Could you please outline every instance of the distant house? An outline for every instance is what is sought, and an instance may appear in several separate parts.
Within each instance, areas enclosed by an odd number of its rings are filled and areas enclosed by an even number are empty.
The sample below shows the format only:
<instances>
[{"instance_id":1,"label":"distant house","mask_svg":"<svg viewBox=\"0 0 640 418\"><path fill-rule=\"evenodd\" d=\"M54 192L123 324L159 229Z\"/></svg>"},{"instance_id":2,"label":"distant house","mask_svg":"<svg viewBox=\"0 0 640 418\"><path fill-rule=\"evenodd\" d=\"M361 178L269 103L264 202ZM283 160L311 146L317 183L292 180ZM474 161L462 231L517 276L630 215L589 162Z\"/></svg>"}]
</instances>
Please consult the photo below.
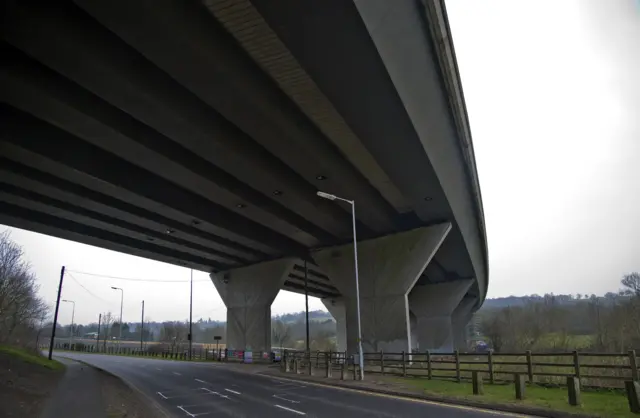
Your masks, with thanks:
<instances>
[{"instance_id":1,"label":"distant house","mask_svg":"<svg viewBox=\"0 0 640 418\"><path fill-rule=\"evenodd\" d=\"M96 332L91 332L83 335L83 338L90 339L97 339L98 333Z\"/></svg>"}]
</instances>

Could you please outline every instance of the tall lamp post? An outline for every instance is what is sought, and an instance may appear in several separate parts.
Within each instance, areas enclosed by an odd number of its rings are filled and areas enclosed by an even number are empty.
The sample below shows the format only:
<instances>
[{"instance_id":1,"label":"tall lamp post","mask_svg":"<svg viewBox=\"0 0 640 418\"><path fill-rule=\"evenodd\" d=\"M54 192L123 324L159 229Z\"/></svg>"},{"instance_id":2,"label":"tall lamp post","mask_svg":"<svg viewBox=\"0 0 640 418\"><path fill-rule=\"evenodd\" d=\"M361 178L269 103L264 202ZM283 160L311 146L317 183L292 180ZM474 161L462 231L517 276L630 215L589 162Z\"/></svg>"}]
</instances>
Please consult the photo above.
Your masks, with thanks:
<instances>
[{"instance_id":1,"label":"tall lamp post","mask_svg":"<svg viewBox=\"0 0 640 418\"><path fill-rule=\"evenodd\" d=\"M353 234L354 252L355 274L357 309L358 338L360 373L361 380L364 380L364 369L363 354L362 341L361 326L360 303L359 287L358 264L356 228L355 205L355 201L346 199L320 191L318 191L317 195L322 198L334 201L337 200L345 202L350 204L352 209L352 218Z\"/></svg>"},{"instance_id":2,"label":"tall lamp post","mask_svg":"<svg viewBox=\"0 0 640 418\"><path fill-rule=\"evenodd\" d=\"M62 302L72 303L73 304L72 311L71 328L70 349L73 344L74 340L74 321L75 305L75 301L69 300L62 300Z\"/></svg>"},{"instance_id":3,"label":"tall lamp post","mask_svg":"<svg viewBox=\"0 0 640 418\"><path fill-rule=\"evenodd\" d=\"M124 293L122 288L114 287L112 285L111 289L116 290L120 290L121 292L121 305L120 314L119 329L119 333L118 350L120 349L122 337L122 322L123 302L123 293Z\"/></svg>"}]
</instances>

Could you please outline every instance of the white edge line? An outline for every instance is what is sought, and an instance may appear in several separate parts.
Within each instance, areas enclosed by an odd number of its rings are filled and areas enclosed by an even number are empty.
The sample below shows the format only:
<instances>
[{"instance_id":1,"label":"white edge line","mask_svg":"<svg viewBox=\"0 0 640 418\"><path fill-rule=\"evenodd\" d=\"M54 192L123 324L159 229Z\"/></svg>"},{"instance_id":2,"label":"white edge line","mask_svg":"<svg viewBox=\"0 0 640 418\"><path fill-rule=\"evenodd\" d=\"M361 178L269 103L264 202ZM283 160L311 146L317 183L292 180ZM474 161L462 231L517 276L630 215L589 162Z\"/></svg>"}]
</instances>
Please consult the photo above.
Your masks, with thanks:
<instances>
[{"instance_id":1,"label":"white edge line","mask_svg":"<svg viewBox=\"0 0 640 418\"><path fill-rule=\"evenodd\" d=\"M236 395L241 395L241 393L230 389L225 388L225 391L227 391L231 393L238 394Z\"/></svg>"},{"instance_id":2,"label":"white edge line","mask_svg":"<svg viewBox=\"0 0 640 418\"><path fill-rule=\"evenodd\" d=\"M291 412L295 413L299 415L306 415L306 413L289 408L279 405L275 404L274 406L282 409Z\"/></svg>"},{"instance_id":3,"label":"white edge line","mask_svg":"<svg viewBox=\"0 0 640 418\"><path fill-rule=\"evenodd\" d=\"M287 401L293 403L299 403L301 402L285 398L274 394L275 395L271 395L275 398Z\"/></svg>"},{"instance_id":4,"label":"white edge line","mask_svg":"<svg viewBox=\"0 0 640 418\"><path fill-rule=\"evenodd\" d=\"M157 394L166 400L168 399L167 397L160 392L157 392Z\"/></svg>"},{"instance_id":5,"label":"white edge line","mask_svg":"<svg viewBox=\"0 0 640 418\"><path fill-rule=\"evenodd\" d=\"M193 418L197 415L195 415L189 412L184 408L181 406L177 406L177 408L181 410L189 416Z\"/></svg>"}]
</instances>

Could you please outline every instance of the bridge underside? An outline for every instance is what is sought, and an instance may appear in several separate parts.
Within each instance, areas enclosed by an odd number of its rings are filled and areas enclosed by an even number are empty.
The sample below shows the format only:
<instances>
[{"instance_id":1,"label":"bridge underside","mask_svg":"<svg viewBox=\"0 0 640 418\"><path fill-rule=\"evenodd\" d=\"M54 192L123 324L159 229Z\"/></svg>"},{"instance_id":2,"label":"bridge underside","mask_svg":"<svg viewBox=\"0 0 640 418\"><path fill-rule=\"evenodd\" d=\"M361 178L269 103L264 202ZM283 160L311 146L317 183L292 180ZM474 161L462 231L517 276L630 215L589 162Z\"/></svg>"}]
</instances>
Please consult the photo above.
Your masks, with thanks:
<instances>
[{"instance_id":1,"label":"bridge underside","mask_svg":"<svg viewBox=\"0 0 640 418\"><path fill-rule=\"evenodd\" d=\"M465 130L466 116L459 112L445 54L432 35L442 22L441 9L423 8L413 1L394 2L394 10L386 10L384 1L352 2L340 0L301 2L291 0L109 1L77 0L73 2L5 1L0 79L0 223L212 273L218 290L233 283L218 278L226 274L253 285L230 291L227 303L247 313L248 305L234 302L231 293L272 286L255 317L259 324L278 289L305 292L304 261L309 265L307 284L310 295L345 306L350 350L352 345L352 293L347 283L354 265L334 262L333 251L349 244L352 237L350 206L317 198L318 189L356 201L357 229L369 264L378 267L363 274L364 289L371 289L369 306L375 311L391 309L408 332L375 340L393 347L412 345L409 312L420 319L439 315L419 310L420 300L411 301L412 288L435 289L446 283L461 283L444 311L453 311L462 300L472 300L474 310L482 303L486 289L486 253L482 214L471 146ZM398 294L398 308L383 307L378 290L394 285L394 280L406 281ZM394 253L386 246L404 245L406 234L420 234L421 252ZM268 346L270 333L264 329L253 345ZM414 268L398 279L398 270L414 262ZM388 263L376 259L381 253L396 260ZM246 343L247 323L238 327ZM283 270L261 267L276 262Z\"/></svg>"}]
</instances>

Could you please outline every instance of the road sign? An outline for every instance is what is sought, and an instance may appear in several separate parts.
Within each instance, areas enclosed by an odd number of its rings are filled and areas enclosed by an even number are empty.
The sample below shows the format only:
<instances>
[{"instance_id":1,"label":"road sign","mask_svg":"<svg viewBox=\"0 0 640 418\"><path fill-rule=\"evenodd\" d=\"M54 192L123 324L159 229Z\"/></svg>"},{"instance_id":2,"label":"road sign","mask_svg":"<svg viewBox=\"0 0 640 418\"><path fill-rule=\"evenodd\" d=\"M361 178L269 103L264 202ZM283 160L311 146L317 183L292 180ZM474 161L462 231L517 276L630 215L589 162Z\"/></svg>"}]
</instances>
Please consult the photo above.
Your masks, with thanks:
<instances>
[{"instance_id":1,"label":"road sign","mask_svg":"<svg viewBox=\"0 0 640 418\"><path fill-rule=\"evenodd\" d=\"M214 336L214 341L219 341L223 338L221 336Z\"/></svg>"}]
</instances>

